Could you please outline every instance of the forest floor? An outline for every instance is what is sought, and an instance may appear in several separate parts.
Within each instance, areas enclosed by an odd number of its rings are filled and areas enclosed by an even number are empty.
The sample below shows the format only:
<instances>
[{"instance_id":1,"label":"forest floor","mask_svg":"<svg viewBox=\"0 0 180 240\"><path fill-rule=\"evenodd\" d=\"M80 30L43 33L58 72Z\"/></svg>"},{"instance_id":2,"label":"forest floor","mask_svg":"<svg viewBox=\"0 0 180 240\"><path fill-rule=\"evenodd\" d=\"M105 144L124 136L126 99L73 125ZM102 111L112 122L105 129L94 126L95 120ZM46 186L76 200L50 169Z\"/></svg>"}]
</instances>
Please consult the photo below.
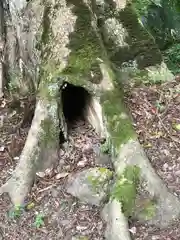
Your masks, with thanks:
<instances>
[{"instance_id":1,"label":"forest floor","mask_svg":"<svg viewBox=\"0 0 180 240\"><path fill-rule=\"evenodd\" d=\"M126 100L134 121L134 126L139 137L139 141L143 146L146 153L150 161L156 172L168 187L173 194L180 197L180 82L178 78L173 82L167 83L159 85L135 87L130 90L128 90ZM166 229L161 230L153 226L142 225L137 222L130 223L134 233L134 239L139 240L176 240L180 239L180 222L176 222L174 225L170 226Z\"/></svg>"},{"instance_id":2,"label":"forest floor","mask_svg":"<svg viewBox=\"0 0 180 240\"><path fill-rule=\"evenodd\" d=\"M0 239L9 240L45 239L64 240L102 240L103 238L105 224L100 217L100 212L101 208L83 204L73 197L66 193L65 188L68 175L96 165L95 160L100 144L100 140L90 126L80 121L71 131L71 143L66 150L60 150L60 160L55 169L52 169L45 174L37 177L35 184L27 200L28 204L24 210L15 213L18 215L16 219L12 218L11 204L7 195L5 193L0 199ZM173 82L149 87L144 86L134 87L127 92L126 97L126 101L132 114L134 121L134 126L139 137L139 141L143 146L151 163L170 190L176 195L180 197L180 81ZM23 106L20 111L15 111L11 101L1 100L0 106L0 187L10 177L12 172L16 165L19 156L23 148L30 124L22 124L24 119L24 110ZM165 229L161 230L153 226L149 226L143 225L137 222L130 222L130 229L134 240L176 240L180 239L180 221ZM40 223L45 224L38 228Z\"/></svg>"},{"instance_id":3,"label":"forest floor","mask_svg":"<svg viewBox=\"0 0 180 240\"><path fill-rule=\"evenodd\" d=\"M66 192L66 184L68 175L70 175L88 168L95 166L95 155L98 150L100 145L100 141L91 126L82 121L80 121L72 127L70 131L70 143L66 149L60 149L59 156L59 162L54 169L50 169L46 172L39 173L31 192L28 197L26 207L19 211L11 211L11 203L6 193L0 199L0 239L8 240L27 240L31 239L35 240L48 240L52 239L56 240L86 240L90 239L99 240L103 240L104 229L105 225L100 216L100 207L93 206L82 203ZM23 111L21 114L13 112L9 112L9 104L2 102L1 115L4 115L3 126L1 130L0 167L0 185L6 182L10 176L18 160L18 156L22 150L29 128L30 127L19 127L19 122L22 122L23 116ZM15 218L12 216L16 214Z\"/></svg>"}]
</instances>

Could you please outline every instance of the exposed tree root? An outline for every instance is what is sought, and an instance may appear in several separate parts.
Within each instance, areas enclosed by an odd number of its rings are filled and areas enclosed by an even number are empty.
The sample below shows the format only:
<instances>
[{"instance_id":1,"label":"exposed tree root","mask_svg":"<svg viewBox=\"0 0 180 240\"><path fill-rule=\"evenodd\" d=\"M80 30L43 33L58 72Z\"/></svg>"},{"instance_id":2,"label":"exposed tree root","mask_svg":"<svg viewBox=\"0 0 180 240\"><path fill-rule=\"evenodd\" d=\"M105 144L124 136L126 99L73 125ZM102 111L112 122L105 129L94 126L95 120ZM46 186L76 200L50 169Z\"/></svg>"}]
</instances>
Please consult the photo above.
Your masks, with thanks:
<instances>
[{"instance_id":1,"label":"exposed tree root","mask_svg":"<svg viewBox=\"0 0 180 240\"><path fill-rule=\"evenodd\" d=\"M52 161L57 159L56 151L57 145L56 139L54 139L54 143L51 146L51 150L47 149L49 148L43 144L45 138L47 133L42 124L44 120L50 119L53 121L49 123L55 125L57 120L57 112L56 114L57 106L53 110L53 106L49 108L48 102L44 100L39 100L36 106L35 113L30 130L29 131L25 145L23 150L21 154L19 162L12 176L0 189L0 194L7 192L10 196L11 200L14 205L23 204L24 201L30 190L34 180L37 171L39 167L41 167L42 163L47 161L50 156ZM53 148L54 155L52 155L52 150ZM52 126L47 126L50 127Z\"/></svg>"},{"instance_id":2,"label":"exposed tree root","mask_svg":"<svg viewBox=\"0 0 180 240\"><path fill-rule=\"evenodd\" d=\"M138 166L140 169L140 175L141 191L140 196L143 191L148 192L148 197L146 200L150 200L156 199L155 205L153 207L153 214L149 217L145 215L139 214L138 210L135 205L135 212L133 217L137 218L144 223L145 221L149 224L155 225L161 228L166 227L174 220L178 218L180 214L180 202L178 198L169 192L167 188L163 182L155 172L150 163L143 150L141 146L137 140L130 140L120 148L120 152L118 158L114 162L114 166L117 176L122 176L125 169L129 166ZM128 221L125 217L122 211L121 203L111 199L105 207L103 212L103 216L107 223L106 231L105 235L106 239L116 240L120 240L131 239L128 226ZM141 201L141 196L137 201Z\"/></svg>"},{"instance_id":3,"label":"exposed tree root","mask_svg":"<svg viewBox=\"0 0 180 240\"><path fill-rule=\"evenodd\" d=\"M156 201L155 207L155 211L151 219L147 220L149 224L154 224L159 227L165 227L172 222L171 221L179 217L180 213L180 202L178 198L169 192L167 188L163 182L155 172L151 165L142 148L140 144L137 140L129 140L126 144L121 147L119 156L114 163L114 165L118 175L120 175L127 166L131 165L137 165L140 169L140 175L141 185L144 190L148 192L151 197L151 199L155 199ZM145 221L145 219L137 215L140 220Z\"/></svg>"},{"instance_id":4,"label":"exposed tree root","mask_svg":"<svg viewBox=\"0 0 180 240\"><path fill-rule=\"evenodd\" d=\"M115 200L112 200L114 201L108 203L105 207L102 214L107 223L107 226L105 234L106 239L117 240L131 240L130 235L128 227L128 223L127 220L121 210L121 203Z\"/></svg>"}]
</instances>

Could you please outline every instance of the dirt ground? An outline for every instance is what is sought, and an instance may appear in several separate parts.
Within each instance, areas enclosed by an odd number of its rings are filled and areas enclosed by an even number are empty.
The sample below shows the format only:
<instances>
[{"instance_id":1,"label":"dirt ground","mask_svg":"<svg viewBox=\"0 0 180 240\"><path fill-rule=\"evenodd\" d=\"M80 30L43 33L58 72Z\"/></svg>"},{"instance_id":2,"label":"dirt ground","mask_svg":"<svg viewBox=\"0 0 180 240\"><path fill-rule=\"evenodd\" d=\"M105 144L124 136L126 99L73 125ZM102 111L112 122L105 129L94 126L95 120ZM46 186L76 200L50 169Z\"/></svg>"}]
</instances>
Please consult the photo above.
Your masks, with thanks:
<instances>
[{"instance_id":1,"label":"dirt ground","mask_svg":"<svg viewBox=\"0 0 180 240\"><path fill-rule=\"evenodd\" d=\"M79 201L66 193L65 186L68 175L81 170L95 165L96 152L100 145L100 141L89 125L79 122L71 131L71 143L67 150L60 150L60 160L57 168L50 171L36 179L36 183L27 199L27 206L16 220L13 220L11 216L11 204L6 193L0 199L0 239L19 240L33 239L34 240L44 239L61 240L81 239L88 240L102 240L105 226L105 224L100 217L100 208L80 203ZM128 89L126 96L126 102L132 114L134 122L134 126L139 137L139 141L143 146L153 166L172 192L179 197L180 191L180 96L180 81L178 80L171 83L149 87L144 86ZM11 101L1 100L0 105L0 184L1 186L11 175L25 142L29 127L28 121L23 121L25 112L23 106L20 111L13 110ZM149 227L135 222L130 222L130 229L134 240L176 240L180 239L180 223L178 222L166 229L162 230L158 229L154 226ZM42 213L44 225L39 228L37 226L37 218Z\"/></svg>"}]
</instances>

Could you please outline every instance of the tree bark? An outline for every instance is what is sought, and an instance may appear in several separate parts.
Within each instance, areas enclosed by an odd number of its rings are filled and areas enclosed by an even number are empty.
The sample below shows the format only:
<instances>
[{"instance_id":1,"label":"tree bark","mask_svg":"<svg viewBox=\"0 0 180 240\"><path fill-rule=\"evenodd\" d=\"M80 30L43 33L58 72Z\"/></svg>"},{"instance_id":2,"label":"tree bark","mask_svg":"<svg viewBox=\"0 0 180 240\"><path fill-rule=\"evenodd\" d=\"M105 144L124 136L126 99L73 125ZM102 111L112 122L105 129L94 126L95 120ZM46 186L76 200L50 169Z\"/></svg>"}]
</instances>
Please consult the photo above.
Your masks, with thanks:
<instances>
[{"instance_id":1,"label":"tree bark","mask_svg":"<svg viewBox=\"0 0 180 240\"><path fill-rule=\"evenodd\" d=\"M5 25L4 8L4 1L1 1L0 4L0 98L4 95L4 91L3 93L5 83L4 74L4 62L5 56L4 58L5 54L4 56L5 48Z\"/></svg>"},{"instance_id":2,"label":"tree bark","mask_svg":"<svg viewBox=\"0 0 180 240\"><path fill-rule=\"evenodd\" d=\"M19 1L10 1L6 0L4 5L6 28L6 32L5 36L6 40L5 62L6 76L6 86L13 95L17 97L22 96L26 96L36 91L38 87L38 76L40 60L40 52L34 45L39 41L40 29L41 19L42 21L43 6L39 5L40 1L37 1L27 4L27 2L23 0ZM35 9L34 5L38 6Z\"/></svg>"},{"instance_id":3,"label":"tree bark","mask_svg":"<svg viewBox=\"0 0 180 240\"><path fill-rule=\"evenodd\" d=\"M136 61L139 69L143 69L149 66L153 66L162 62L162 56L160 51L155 43L154 38L148 32L140 23L137 15L131 4L127 0L121 1L107 1L104 0L100 1L93 1L97 4L94 7L94 11L97 15L98 26L102 34L103 41L112 62L119 66L124 62L132 61Z\"/></svg>"},{"instance_id":4,"label":"tree bark","mask_svg":"<svg viewBox=\"0 0 180 240\"><path fill-rule=\"evenodd\" d=\"M141 23L131 3L126 0L122 1L114 0L116 1L93 0L93 11L96 15L98 27L101 33L103 42L106 49L109 57L114 66L114 68L119 74L121 79L127 82L127 80L129 77L131 82L133 77L139 81L143 81L143 79L147 79L151 82L165 81L169 81L173 79L173 74L168 70L166 65L163 61L162 55L152 35L144 27ZM125 65L129 67L124 69ZM153 75L155 76L153 79Z\"/></svg>"}]
</instances>

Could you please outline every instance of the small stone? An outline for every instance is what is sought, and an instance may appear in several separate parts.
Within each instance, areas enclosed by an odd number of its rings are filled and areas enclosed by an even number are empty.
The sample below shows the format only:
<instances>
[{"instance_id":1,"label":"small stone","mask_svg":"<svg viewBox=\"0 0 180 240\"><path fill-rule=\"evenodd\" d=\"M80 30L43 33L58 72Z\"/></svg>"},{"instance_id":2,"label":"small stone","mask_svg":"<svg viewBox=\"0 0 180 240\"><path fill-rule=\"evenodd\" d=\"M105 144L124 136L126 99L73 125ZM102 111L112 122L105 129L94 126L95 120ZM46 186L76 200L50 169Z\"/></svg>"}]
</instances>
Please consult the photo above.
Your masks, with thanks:
<instances>
[{"instance_id":1,"label":"small stone","mask_svg":"<svg viewBox=\"0 0 180 240\"><path fill-rule=\"evenodd\" d=\"M168 155L169 157L170 153L167 149L163 149L162 153L163 152L167 157Z\"/></svg>"},{"instance_id":2,"label":"small stone","mask_svg":"<svg viewBox=\"0 0 180 240\"><path fill-rule=\"evenodd\" d=\"M51 192L52 196L55 198L57 198L59 194L59 193L56 189L52 189Z\"/></svg>"},{"instance_id":3,"label":"small stone","mask_svg":"<svg viewBox=\"0 0 180 240\"><path fill-rule=\"evenodd\" d=\"M87 153L93 150L91 145L90 144L86 144L83 148L82 151L83 153Z\"/></svg>"}]
</instances>

